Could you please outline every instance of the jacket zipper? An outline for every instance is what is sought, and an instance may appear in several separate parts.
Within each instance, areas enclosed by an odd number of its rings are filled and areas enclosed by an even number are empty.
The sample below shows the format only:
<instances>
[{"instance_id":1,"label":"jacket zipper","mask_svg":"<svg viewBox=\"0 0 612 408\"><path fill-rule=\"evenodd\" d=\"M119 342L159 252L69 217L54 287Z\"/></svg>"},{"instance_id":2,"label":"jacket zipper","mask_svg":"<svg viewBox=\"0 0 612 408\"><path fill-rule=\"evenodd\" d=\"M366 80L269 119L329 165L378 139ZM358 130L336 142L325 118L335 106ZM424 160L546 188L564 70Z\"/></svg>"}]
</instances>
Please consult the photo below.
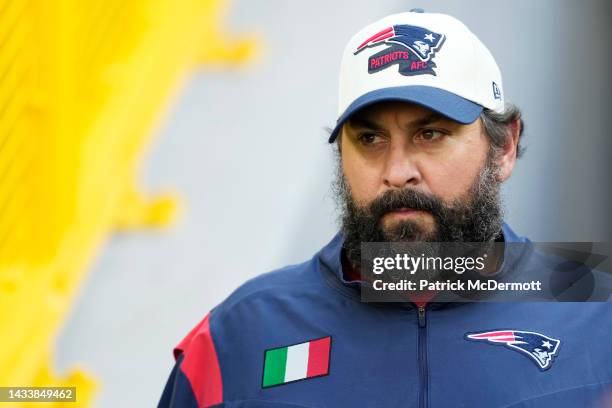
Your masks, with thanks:
<instances>
[{"instance_id":1,"label":"jacket zipper","mask_svg":"<svg viewBox=\"0 0 612 408\"><path fill-rule=\"evenodd\" d=\"M418 323L418 363L420 375L419 404L419 408L426 408L428 403L427 399L428 389L427 345L426 311L426 305L418 305L417 311Z\"/></svg>"}]
</instances>

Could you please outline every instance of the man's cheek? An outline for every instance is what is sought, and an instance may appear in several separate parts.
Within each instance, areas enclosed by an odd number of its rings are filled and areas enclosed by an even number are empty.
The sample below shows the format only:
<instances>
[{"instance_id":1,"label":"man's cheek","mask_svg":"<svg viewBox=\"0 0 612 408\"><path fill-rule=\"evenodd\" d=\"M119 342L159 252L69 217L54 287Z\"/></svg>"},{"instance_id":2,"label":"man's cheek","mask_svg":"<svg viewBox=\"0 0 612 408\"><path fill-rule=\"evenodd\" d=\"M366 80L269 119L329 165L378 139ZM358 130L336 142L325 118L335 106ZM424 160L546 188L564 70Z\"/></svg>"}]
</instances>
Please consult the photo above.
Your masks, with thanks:
<instances>
[{"instance_id":1,"label":"man's cheek","mask_svg":"<svg viewBox=\"0 0 612 408\"><path fill-rule=\"evenodd\" d=\"M349 171L347 175L345 172L345 179L351 191L353 200L363 205L372 203L376 199L379 188L375 180L369 178L365 171L355 172L357 171Z\"/></svg>"},{"instance_id":2,"label":"man's cheek","mask_svg":"<svg viewBox=\"0 0 612 408\"><path fill-rule=\"evenodd\" d=\"M357 191L354 191L351 187L351 197L352 201L356 204L359 209L370 214L371 216L371 208L374 201L377 198L375 197L364 196Z\"/></svg>"}]
</instances>

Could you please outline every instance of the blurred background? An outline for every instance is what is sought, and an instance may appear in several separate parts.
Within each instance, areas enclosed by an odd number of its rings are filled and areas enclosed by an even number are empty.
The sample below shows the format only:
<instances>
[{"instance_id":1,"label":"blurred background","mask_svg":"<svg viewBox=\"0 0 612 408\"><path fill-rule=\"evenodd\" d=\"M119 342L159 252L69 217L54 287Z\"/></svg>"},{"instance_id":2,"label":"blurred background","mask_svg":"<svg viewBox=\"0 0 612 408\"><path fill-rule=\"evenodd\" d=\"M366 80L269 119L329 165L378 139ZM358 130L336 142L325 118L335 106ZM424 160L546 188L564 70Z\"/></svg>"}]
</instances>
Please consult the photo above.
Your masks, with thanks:
<instances>
[{"instance_id":1,"label":"blurred background","mask_svg":"<svg viewBox=\"0 0 612 408\"><path fill-rule=\"evenodd\" d=\"M357 0L331 1L242 0L54 1L0 0L0 334L0 386L77 385L80 407L155 407L173 363L171 350L206 313L245 280L269 270L308 259L332 237L337 229L334 198L329 188L335 165L325 129L336 121L337 76L343 47L353 33L379 17L417 7L450 14L464 21L491 50L502 70L506 99L522 108L527 126L524 141L527 150L504 189L507 220L517 232L537 241L610 241L612 221L607 208L612 197L610 155L612 147L607 120L612 81L609 73L612 6L604 0L581 2L562 0L495 2L482 0L440 1Z\"/></svg>"}]
</instances>

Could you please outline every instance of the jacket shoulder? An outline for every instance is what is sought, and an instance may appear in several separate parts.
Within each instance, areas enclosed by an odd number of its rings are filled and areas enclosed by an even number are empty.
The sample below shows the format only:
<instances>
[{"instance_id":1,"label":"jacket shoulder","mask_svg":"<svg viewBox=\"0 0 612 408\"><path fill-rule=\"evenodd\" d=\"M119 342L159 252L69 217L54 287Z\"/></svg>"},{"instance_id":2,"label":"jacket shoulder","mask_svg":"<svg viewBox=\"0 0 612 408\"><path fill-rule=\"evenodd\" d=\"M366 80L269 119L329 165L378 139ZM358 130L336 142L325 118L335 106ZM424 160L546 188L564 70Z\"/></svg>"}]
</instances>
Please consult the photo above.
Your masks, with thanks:
<instances>
[{"instance_id":1,"label":"jacket shoulder","mask_svg":"<svg viewBox=\"0 0 612 408\"><path fill-rule=\"evenodd\" d=\"M246 304L265 302L272 302L276 299L290 297L295 298L302 294L317 292L320 287L323 283L318 272L318 262L316 256L309 260L298 264L286 266L257 276L245 282L236 289L222 302L213 309L212 313L215 318L223 317L232 312L235 308L244 306Z\"/></svg>"}]
</instances>

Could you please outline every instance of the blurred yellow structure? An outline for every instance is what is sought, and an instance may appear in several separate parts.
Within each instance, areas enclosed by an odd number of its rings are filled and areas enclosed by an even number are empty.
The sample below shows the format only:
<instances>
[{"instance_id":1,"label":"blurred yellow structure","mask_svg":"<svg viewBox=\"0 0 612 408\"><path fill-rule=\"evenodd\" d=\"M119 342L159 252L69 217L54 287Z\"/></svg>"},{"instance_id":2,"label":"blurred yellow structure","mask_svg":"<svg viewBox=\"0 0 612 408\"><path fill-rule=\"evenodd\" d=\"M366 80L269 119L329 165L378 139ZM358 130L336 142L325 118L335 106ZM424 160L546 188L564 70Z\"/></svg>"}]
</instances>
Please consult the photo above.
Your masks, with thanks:
<instances>
[{"instance_id":1,"label":"blurred yellow structure","mask_svg":"<svg viewBox=\"0 0 612 408\"><path fill-rule=\"evenodd\" d=\"M221 27L221 18L227 6L223 0L30 0L0 0L0 386L77 386L77 403L44 403L48 407L80 407L89 405L96 385L94 378L78 369L62 378L53 372L51 358L54 341L96 252L114 229L165 224L172 220L176 200L171 196L148 198L136 189L136 174L141 154L167 106L187 75L200 64L243 61L252 53L254 40L231 41Z\"/></svg>"}]
</instances>

